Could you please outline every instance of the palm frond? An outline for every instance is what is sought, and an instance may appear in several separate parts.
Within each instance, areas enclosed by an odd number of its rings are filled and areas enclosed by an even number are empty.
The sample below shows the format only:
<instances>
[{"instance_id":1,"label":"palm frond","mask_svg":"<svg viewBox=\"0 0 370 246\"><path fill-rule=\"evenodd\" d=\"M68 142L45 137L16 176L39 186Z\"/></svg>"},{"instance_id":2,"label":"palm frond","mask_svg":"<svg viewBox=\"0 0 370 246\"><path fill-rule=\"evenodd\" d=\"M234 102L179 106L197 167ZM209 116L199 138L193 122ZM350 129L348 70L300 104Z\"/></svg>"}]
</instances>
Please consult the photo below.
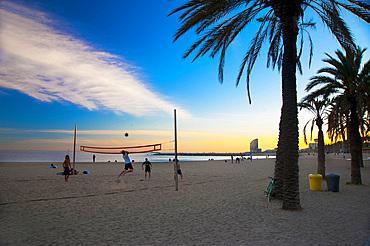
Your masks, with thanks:
<instances>
[{"instance_id":1,"label":"palm frond","mask_svg":"<svg viewBox=\"0 0 370 246\"><path fill-rule=\"evenodd\" d=\"M303 34L306 33L306 35L308 38L310 50L309 55L309 67L311 67L311 64L313 56L313 41L310 34L307 30L308 27L314 29L316 29L316 23L312 22L312 20L308 21L310 22L300 24L301 28L300 27L300 31L302 34L302 40L303 38Z\"/></svg>"},{"instance_id":2,"label":"palm frond","mask_svg":"<svg viewBox=\"0 0 370 246\"><path fill-rule=\"evenodd\" d=\"M325 76L317 75L310 78L310 82L306 85L306 89L304 89L308 92L309 91L315 87L319 85L321 86L325 86L328 85L333 84L337 85L338 82L334 79L328 76Z\"/></svg>"},{"instance_id":3,"label":"palm frond","mask_svg":"<svg viewBox=\"0 0 370 246\"><path fill-rule=\"evenodd\" d=\"M192 0L176 9L171 12L168 16L170 16L178 12L184 11L184 13L178 18L182 21L182 25L175 34L174 41L194 27L198 27L196 30L197 34L201 33L204 29L211 25L215 23L223 17L229 14L233 10L241 5L246 4L242 2L235 0L228 0L230 1L220 0L209 1L205 0Z\"/></svg>"},{"instance_id":4,"label":"palm frond","mask_svg":"<svg viewBox=\"0 0 370 246\"><path fill-rule=\"evenodd\" d=\"M360 1L348 0L346 1L351 3L350 4L339 2L339 5L351 12L369 24L370 24L370 5L364 1Z\"/></svg>"},{"instance_id":5,"label":"palm frond","mask_svg":"<svg viewBox=\"0 0 370 246\"><path fill-rule=\"evenodd\" d=\"M279 55L283 52L282 39L282 30L281 26L279 22L278 23L276 17L275 19L270 21L269 27L270 27L269 39L270 45L269 50L267 56L267 68L271 67L270 66L270 62L272 62L272 68L275 69L276 65L281 63L277 59L282 56ZM278 66L279 72L280 70L280 66Z\"/></svg>"},{"instance_id":6,"label":"palm frond","mask_svg":"<svg viewBox=\"0 0 370 246\"><path fill-rule=\"evenodd\" d=\"M235 39L251 22L256 21L260 24L259 29L252 38L249 47L242 60L236 81L238 87L242 75L246 74L246 85L249 102L251 104L251 98L249 86L251 73L265 41L269 43L267 58L267 67L281 69L283 60L282 26L282 20L278 17L281 9L287 6L277 0L190 0L181 6L173 10L168 16L179 13L180 27L174 35L174 41L192 29L200 38L187 49L183 57L184 58L194 55L192 62L208 53L212 58L220 54L218 70L219 81L223 83L225 61L227 48ZM344 21L339 11L343 8L359 16L365 20L369 21L369 5L366 1L352 0L299 0L294 8L296 14L299 37L296 63L296 67L299 72L303 72L301 60L303 52L304 41L307 36L310 49L309 66L311 66L313 51L313 42L308 29L315 28L315 24L312 20L304 21L304 13L309 8L314 11L333 34L345 50L356 50L351 32ZM318 72L330 73L336 78L329 81L312 79L306 89L307 90L321 84L328 91L337 93L341 85L336 80L341 80L340 73L334 74L334 70L323 69ZM344 71L349 70L350 66L338 67L345 64L341 58L349 58L342 54L337 54L339 61L328 55L327 63ZM350 60L359 65L360 58ZM324 93L324 89L320 91Z\"/></svg>"},{"instance_id":7,"label":"palm frond","mask_svg":"<svg viewBox=\"0 0 370 246\"><path fill-rule=\"evenodd\" d=\"M301 110L305 109L311 111L309 112L313 112L315 110L311 103L308 103L307 100L302 100L298 103L298 107L300 111Z\"/></svg>"},{"instance_id":8,"label":"palm frond","mask_svg":"<svg viewBox=\"0 0 370 246\"><path fill-rule=\"evenodd\" d=\"M246 65L247 65L247 70L246 81L247 91L249 102L251 104L251 100L249 87L250 75L255 62L257 58L263 43L268 34L268 28L265 28L265 25L267 25L269 20L269 16L265 16L264 20L262 22L258 31L254 37L251 42L251 45L246 54L240 67L239 72L236 83L236 85L238 85Z\"/></svg>"},{"instance_id":9,"label":"palm frond","mask_svg":"<svg viewBox=\"0 0 370 246\"><path fill-rule=\"evenodd\" d=\"M322 20L331 31L334 35L340 44L343 48L349 48L354 49L355 47L353 36L351 32L344 21L341 17L339 13L338 9L336 5L330 1L329 2L325 1L321 1L320 7L321 7L322 12L318 12L319 15Z\"/></svg>"}]
</instances>

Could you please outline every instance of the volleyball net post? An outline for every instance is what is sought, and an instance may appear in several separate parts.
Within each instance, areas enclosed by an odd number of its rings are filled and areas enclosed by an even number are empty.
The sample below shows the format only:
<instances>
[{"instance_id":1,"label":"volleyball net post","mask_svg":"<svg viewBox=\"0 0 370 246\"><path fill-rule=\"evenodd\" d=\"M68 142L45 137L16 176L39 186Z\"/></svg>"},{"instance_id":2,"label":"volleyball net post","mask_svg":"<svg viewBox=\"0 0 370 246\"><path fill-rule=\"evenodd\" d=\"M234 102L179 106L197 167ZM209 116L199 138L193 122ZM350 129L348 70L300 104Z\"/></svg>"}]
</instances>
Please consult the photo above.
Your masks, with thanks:
<instances>
[{"instance_id":1,"label":"volleyball net post","mask_svg":"<svg viewBox=\"0 0 370 246\"><path fill-rule=\"evenodd\" d=\"M174 166L175 174L175 191L178 191L178 166L177 149L177 124L176 113L176 109L174 109L174 135L175 159L175 168Z\"/></svg>"},{"instance_id":2,"label":"volleyball net post","mask_svg":"<svg viewBox=\"0 0 370 246\"><path fill-rule=\"evenodd\" d=\"M77 125L75 125L74 134L74 144L73 159L73 174L76 175L77 173L76 169L75 168L75 162L76 146L76 139L77 129Z\"/></svg>"}]
</instances>

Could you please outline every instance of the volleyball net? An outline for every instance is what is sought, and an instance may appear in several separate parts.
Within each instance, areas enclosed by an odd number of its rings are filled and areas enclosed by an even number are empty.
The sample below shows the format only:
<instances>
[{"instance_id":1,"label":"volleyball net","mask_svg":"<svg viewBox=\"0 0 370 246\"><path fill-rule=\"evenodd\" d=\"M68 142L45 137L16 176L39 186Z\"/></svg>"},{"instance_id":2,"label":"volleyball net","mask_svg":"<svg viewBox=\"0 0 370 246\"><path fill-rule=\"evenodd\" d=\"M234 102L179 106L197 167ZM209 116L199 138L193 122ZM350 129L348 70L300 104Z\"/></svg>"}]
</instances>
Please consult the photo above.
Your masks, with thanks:
<instances>
[{"instance_id":1,"label":"volleyball net","mask_svg":"<svg viewBox=\"0 0 370 246\"><path fill-rule=\"evenodd\" d=\"M122 149L123 150L127 151L131 154L140 153L147 153L156 151L160 151L162 148L162 144L151 144L149 145L134 146L118 147L102 147L84 146L80 146L80 151L88 152L92 153L101 154L121 154Z\"/></svg>"}]
</instances>

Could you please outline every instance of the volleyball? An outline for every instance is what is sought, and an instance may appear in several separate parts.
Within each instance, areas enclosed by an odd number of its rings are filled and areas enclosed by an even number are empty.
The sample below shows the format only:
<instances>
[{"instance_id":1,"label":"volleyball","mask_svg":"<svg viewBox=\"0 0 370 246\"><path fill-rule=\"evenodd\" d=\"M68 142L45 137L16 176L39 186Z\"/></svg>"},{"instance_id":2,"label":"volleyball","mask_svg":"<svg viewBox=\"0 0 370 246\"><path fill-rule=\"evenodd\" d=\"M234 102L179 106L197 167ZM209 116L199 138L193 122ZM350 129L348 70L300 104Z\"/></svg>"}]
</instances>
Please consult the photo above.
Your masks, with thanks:
<instances>
[{"instance_id":1,"label":"volleyball","mask_svg":"<svg viewBox=\"0 0 370 246\"><path fill-rule=\"evenodd\" d=\"M127 133L125 133L124 136L127 137L130 135Z\"/></svg>"}]
</instances>

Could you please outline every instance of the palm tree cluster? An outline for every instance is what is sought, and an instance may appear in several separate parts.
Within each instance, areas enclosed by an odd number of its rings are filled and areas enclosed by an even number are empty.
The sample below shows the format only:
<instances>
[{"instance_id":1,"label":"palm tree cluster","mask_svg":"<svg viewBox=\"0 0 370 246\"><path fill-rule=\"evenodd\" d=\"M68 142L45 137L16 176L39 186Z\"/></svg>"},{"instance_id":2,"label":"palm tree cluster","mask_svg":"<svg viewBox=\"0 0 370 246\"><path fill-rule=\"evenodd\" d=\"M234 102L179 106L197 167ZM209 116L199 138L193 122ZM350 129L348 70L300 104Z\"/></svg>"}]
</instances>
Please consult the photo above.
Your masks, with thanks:
<instances>
[{"instance_id":1,"label":"palm tree cluster","mask_svg":"<svg viewBox=\"0 0 370 246\"><path fill-rule=\"evenodd\" d=\"M337 59L327 54L327 58L322 61L330 65L319 70L317 75L311 78L306 88L308 92L318 87L320 87L316 90L304 97L299 105L303 108L312 110L311 106L323 101L322 108L317 108L313 111L316 115L314 120L319 128L319 149L318 172L325 177L325 160L320 159L320 156L324 155L322 132L322 114L321 109L329 108L326 115L328 122L328 133L331 141L340 139L345 140L347 135L350 143L351 159L351 184L362 184L360 167L362 162L362 137L369 137L370 129L370 115L369 111L370 101L370 60L362 64L363 53L367 50L356 46L356 49L345 48L345 54L338 50L336 51ZM320 98L325 100L319 101Z\"/></svg>"},{"instance_id":2,"label":"palm tree cluster","mask_svg":"<svg viewBox=\"0 0 370 246\"><path fill-rule=\"evenodd\" d=\"M300 204L298 154L298 107L296 85L296 70L301 71L300 57L302 53L303 41L305 37L309 40L311 57L312 53L312 41L307 29L316 25L311 21L306 21L304 17L307 10L311 9L318 19L324 23L343 47L355 47L351 32L342 18L340 12L342 8L352 12L366 22L370 24L370 6L366 1L350 0L189 0L188 2L172 11L169 15L181 13L179 18L182 23L175 36L174 41L192 29L201 37L185 52L184 59L194 53L194 60L209 53L212 58L219 54L220 58L219 65L219 80L223 83L223 70L225 62L226 50L238 35L250 27L250 23L255 22L259 23L259 28L253 37L242 61L236 83L238 85L243 74L245 74L249 101L251 102L249 90L250 75L254 65L264 43L270 44L267 54L267 66L277 67L281 71L282 81L282 103L277 156L275 166L275 176L276 180L275 191L277 196L283 198L283 209L290 210L296 210L301 208Z\"/></svg>"},{"instance_id":3,"label":"palm tree cluster","mask_svg":"<svg viewBox=\"0 0 370 246\"><path fill-rule=\"evenodd\" d=\"M313 131L315 124L318 129L318 160L317 173L322 175L325 179L325 148L323 128L324 121L327 117L329 104L329 100L326 98L316 98L308 99L304 98L298 105L301 110L305 109L312 113L314 117L306 123L303 129L304 141L307 145L306 127L311 123L311 141L312 139Z\"/></svg>"}]
</instances>

